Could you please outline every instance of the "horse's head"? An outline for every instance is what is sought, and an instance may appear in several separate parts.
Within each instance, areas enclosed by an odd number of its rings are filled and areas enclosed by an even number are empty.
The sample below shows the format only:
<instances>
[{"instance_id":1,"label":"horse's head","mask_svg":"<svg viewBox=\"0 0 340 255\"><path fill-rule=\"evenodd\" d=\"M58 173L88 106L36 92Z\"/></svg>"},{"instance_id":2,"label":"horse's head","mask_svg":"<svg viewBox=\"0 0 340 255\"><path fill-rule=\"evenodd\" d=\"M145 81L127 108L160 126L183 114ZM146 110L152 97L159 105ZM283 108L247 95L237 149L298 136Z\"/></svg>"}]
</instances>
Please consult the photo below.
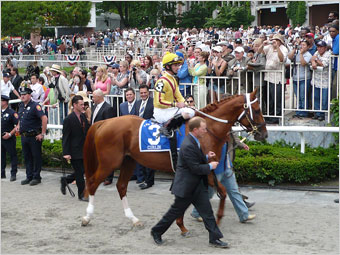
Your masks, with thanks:
<instances>
[{"instance_id":1,"label":"horse's head","mask_svg":"<svg viewBox=\"0 0 340 255\"><path fill-rule=\"evenodd\" d=\"M262 141L266 138L268 137L268 135L265 122L261 111L259 102L256 96L257 89L256 89L252 93L244 95L245 101L244 99L243 111L240 115L238 119L238 121L245 130L246 131L252 133L254 136L255 140Z\"/></svg>"}]
</instances>

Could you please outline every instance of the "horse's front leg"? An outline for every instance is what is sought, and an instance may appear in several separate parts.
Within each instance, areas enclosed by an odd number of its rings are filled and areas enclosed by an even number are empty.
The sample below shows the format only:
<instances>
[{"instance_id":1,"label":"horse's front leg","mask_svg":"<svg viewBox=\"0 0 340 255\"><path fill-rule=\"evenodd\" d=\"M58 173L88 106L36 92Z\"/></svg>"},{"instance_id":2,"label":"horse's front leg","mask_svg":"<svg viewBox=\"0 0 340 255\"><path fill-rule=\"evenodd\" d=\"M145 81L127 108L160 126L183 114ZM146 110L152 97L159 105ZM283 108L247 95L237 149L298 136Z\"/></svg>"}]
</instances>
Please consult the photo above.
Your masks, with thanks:
<instances>
[{"instance_id":1,"label":"horse's front leg","mask_svg":"<svg viewBox=\"0 0 340 255\"><path fill-rule=\"evenodd\" d=\"M86 211L86 217L85 215L82 219L81 225L83 226L87 226L89 223L93 215L94 211L94 195L89 195L89 201Z\"/></svg>"},{"instance_id":2,"label":"horse's front leg","mask_svg":"<svg viewBox=\"0 0 340 255\"><path fill-rule=\"evenodd\" d=\"M217 180L216 175L213 174L215 173L211 173L208 177L208 184L213 187L216 186L217 193L220 199L219 207L216 215L217 217L216 224L217 222L218 226L224 214L224 210L226 195L227 197L226 188Z\"/></svg>"},{"instance_id":3,"label":"horse's front leg","mask_svg":"<svg viewBox=\"0 0 340 255\"><path fill-rule=\"evenodd\" d=\"M221 220L224 215L224 211L225 201L227 195L226 194L226 188L219 182L218 181L217 193L219 194L220 200L219 207L217 213L217 218L216 222L218 226Z\"/></svg>"},{"instance_id":4,"label":"horse's front leg","mask_svg":"<svg viewBox=\"0 0 340 255\"><path fill-rule=\"evenodd\" d=\"M134 226L141 226L143 225L139 220L137 217L135 217L130 207L129 206L126 194L127 192L128 183L131 177L136 166L136 161L129 157L125 157L122 164L120 169L120 173L116 186L123 204L124 212L124 213L127 218L131 220Z\"/></svg>"},{"instance_id":5,"label":"horse's front leg","mask_svg":"<svg viewBox=\"0 0 340 255\"><path fill-rule=\"evenodd\" d=\"M176 223L180 229L181 231L181 235L183 236L187 236L189 234L189 230L185 228L183 221L184 215L182 215L182 216L176 219Z\"/></svg>"}]
</instances>

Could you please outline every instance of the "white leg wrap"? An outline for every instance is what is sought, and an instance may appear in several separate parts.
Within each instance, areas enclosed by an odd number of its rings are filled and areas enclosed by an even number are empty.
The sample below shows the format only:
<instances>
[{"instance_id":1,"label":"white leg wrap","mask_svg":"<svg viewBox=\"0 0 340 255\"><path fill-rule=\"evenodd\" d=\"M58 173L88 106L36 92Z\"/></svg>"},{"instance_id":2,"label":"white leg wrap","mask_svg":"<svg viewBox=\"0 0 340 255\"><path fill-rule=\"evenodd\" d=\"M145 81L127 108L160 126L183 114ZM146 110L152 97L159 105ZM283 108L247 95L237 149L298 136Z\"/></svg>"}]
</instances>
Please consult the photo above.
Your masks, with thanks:
<instances>
[{"instance_id":1,"label":"white leg wrap","mask_svg":"<svg viewBox=\"0 0 340 255\"><path fill-rule=\"evenodd\" d=\"M137 223L138 221L139 223L139 219L135 217L132 211L129 207L126 195L125 198L124 196L122 200L125 216L131 220L132 220L133 224Z\"/></svg>"},{"instance_id":2,"label":"white leg wrap","mask_svg":"<svg viewBox=\"0 0 340 255\"><path fill-rule=\"evenodd\" d=\"M86 208L87 215L82 218L82 226L87 226L90 221L94 211L94 196L89 195L91 196L89 196L89 201L87 209Z\"/></svg>"},{"instance_id":3,"label":"white leg wrap","mask_svg":"<svg viewBox=\"0 0 340 255\"><path fill-rule=\"evenodd\" d=\"M86 208L87 216L88 218L92 217L92 216L94 212L94 196L91 196L90 194L89 199L89 203L87 209Z\"/></svg>"}]
</instances>

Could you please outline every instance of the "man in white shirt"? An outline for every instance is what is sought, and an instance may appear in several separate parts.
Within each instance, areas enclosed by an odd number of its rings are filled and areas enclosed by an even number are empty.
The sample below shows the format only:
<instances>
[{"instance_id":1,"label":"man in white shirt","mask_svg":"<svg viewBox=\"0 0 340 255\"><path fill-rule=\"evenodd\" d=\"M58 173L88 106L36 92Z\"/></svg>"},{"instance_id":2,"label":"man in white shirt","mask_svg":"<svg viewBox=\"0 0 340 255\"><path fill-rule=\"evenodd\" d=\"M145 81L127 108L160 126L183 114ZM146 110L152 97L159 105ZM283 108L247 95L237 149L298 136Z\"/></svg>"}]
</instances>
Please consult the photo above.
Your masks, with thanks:
<instances>
[{"instance_id":1,"label":"man in white shirt","mask_svg":"<svg viewBox=\"0 0 340 255\"><path fill-rule=\"evenodd\" d=\"M4 72L3 75L3 80L1 80L1 95L4 95L8 97L10 96L10 92L13 92L19 99L20 97L20 96L16 89L14 87L10 80L10 74L8 72Z\"/></svg>"},{"instance_id":2,"label":"man in white shirt","mask_svg":"<svg viewBox=\"0 0 340 255\"><path fill-rule=\"evenodd\" d=\"M272 41L265 41L263 45L260 47L259 52L263 52L266 56L266 63L265 70L282 70L287 59L288 51L284 44L284 37L279 33L274 35ZM269 72L265 74L264 82L265 81L265 86L269 86L269 102L265 103L269 103L269 115L277 117L281 117L282 113L282 105L283 107L282 98L282 88L283 82L281 78L282 76L280 72ZM273 118L268 118L267 123L275 124L279 124L279 119ZM276 98L276 108L274 107Z\"/></svg>"},{"instance_id":3,"label":"man in white shirt","mask_svg":"<svg viewBox=\"0 0 340 255\"><path fill-rule=\"evenodd\" d=\"M45 98L45 93L43 88L41 84L39 84L37 74L32 74L31 77L31 83L30 88L31 88L33 92L31 93L32 97L32 99L34 102L42 104Z\"/></svg>"}]
</instances>

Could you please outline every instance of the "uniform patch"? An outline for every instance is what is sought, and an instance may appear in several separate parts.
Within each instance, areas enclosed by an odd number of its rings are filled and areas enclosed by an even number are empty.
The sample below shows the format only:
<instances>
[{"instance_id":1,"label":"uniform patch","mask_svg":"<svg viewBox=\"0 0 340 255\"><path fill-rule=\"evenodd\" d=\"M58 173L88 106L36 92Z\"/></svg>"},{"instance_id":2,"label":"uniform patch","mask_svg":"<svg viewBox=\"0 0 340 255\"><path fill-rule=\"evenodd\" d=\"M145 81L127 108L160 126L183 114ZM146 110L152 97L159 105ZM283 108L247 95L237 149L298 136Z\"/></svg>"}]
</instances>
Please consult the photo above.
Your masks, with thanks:
<instances>
[{"instance_id":1,"label":"uniform patch","mask_svg":"<svg viewBox=\"0 0 340 255\"><path fill-rule=\"evenodd\" d=\"M17 120L19 117L17 113L14 113L14 116Z\"/></svg>"},{"instance_id":2,"label":"uniform patch","mask_svg":"<svg viewBox=\"0 0 340 255\"><path fill-rule=\"evenodd\" d=\"M41 111L42 109L40 105L37 105L36 108L38 111Z\"/></svg>"},{"instance_id":3,"label":"uniform patch","mask_svg":"<svg viewBox=\"0 0 340 255\"><path fill-rule=\"evenodd\" d=\"M155 90L159 92L162 92L164 85L163 81L159 81L155 86Z\"/></svg>"}]
</instances>

